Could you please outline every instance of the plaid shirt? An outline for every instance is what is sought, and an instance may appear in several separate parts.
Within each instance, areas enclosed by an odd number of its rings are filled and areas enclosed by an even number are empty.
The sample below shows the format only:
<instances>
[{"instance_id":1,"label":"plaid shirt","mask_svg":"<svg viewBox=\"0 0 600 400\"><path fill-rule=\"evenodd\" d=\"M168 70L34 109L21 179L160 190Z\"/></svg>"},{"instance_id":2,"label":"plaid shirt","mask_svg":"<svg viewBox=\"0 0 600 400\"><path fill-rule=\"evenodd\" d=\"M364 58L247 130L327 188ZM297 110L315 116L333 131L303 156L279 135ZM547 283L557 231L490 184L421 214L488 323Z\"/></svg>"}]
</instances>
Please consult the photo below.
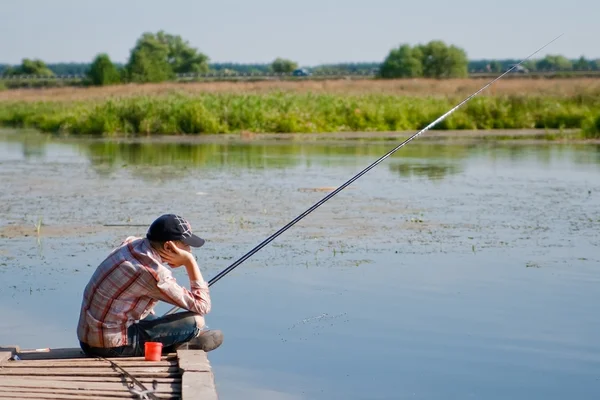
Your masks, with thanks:
<instances>
[{"instance_id":1,"label":"plaid shirt","mask_svg":"<svg viewBox=\"0 0 600 400\"><path fill-rule=\"evenodd\" d=\"M101 263L91 278L84 291L77 331L78 339L92 347L115 347L128 345L127 329L133 323L146 317L160 300L201 315L209 314L211 307L208 284L204 281L190 281L191 291L179 285L168 268L162 265L160 256L152 248L147 238L128 237L120 246L113 250L109 256Z\"/></svg>"}]
</instances>

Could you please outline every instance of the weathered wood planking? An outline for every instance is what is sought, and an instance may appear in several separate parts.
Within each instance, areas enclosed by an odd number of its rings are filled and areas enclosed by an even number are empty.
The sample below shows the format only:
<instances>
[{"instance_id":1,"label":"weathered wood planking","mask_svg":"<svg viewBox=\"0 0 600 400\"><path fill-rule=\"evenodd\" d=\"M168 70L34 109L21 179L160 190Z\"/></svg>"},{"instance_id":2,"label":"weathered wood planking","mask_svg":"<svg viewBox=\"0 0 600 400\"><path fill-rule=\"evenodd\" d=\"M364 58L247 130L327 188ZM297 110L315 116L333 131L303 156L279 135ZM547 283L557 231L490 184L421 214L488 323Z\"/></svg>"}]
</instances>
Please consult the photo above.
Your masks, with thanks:
<instances>
[{"instance_id":1,"label":"weathered wood planking","mask_svg":"<svg viewBox=\"0 0 600 400\"><path fill-rule=\"evenodd\" d=\"M9 379L3 376L0 380L0 391L6 388L46 388L59 389L64 388L82 390L92 389L96 390L100 390L104 389L109 390L121 390L124 388L123 381L119 382L106 382L66 381L55 381L50 377L43 379L35 379L20 377L16 378L12 377ZM170 392L174 390L181 390L181 383L160 383L157 387L158 392L167 390ZM152 384L144 386L148 387Z\"/></svg>"},{"instance_id":2,"label":"weathered wood planking","mask_svg":"<svg viewBox=\"0 0 600 400\"><path fill-rule=\"evenodd\" d=\"M124 380L119 377L97 377L65 376L53 376L52 379L54 381L76 381L99 382L121 382ZM169 378L148 378L138 377L137 380L144 384L149 383L151 384L153 381L157 381L157 383L181 383L181 377Z\"/></svg>"},{"instance_id":3,"label":"weathered wood planking","mask_svg":"<svg viewBox=\"0 0 600 400\"><path fill-rule=\"evenodd\" d=\"M95 398L98 396L117 398L136 398L135 394L125 392L121 390L106 390L108 389L98 390L89 389L84 392L79 389L71 389L55 388L51 389L45 388L10 388L10 391L4 391L0 389L0 396L14 396L18 397L23 396L34 395L38 397L51 395L53 396L60 395L62 396L67 395L71 396L75 395L79 396L84 395L88 397ZM155 392L155 394L158 398L171 399L175 396L170 392Z\"/></svg>"},{"instance_id":4,"label":"weathered wood planking","mask_svg":"<svg viewBox=\"0 0 600 400\"><path fill-rule=\"evenodd\" d=\"M5 347L0 347L0 351L9 351L14 354L18 354L21 360L27 360L34 359L38 360L47 359L63 359L88 358L81 349L75 348L62 348L50 349L46 351L21 350L18 346L9 346Z\"/></svg>"},{"instance_id":5,"label":"weathered wood planking","mask_svg":"<svg viewBox=\"0 0 600 400\"><path fill-rule=\"evenodd\" d=\"M64 368L81 367L89 369L102 368L110 367L112 365L106 361L99 359L94 359L94 361L88 362L90 361L83 362L78 360L74 360L70 362L66 362L63 360L59 362L45 361L28 361L24 363L14 363L10 365L10 368ZM178 367L178 360L149 362L141 360L139 361L131 361L126 358L118 360L111 359L114 361L120 366L129 368L152 367Z\"/></svg>"},{"instance_id":6,"label":"weathered wood planking","mask_svg":"<svg viewBox=\"0 0 600 400\"><path fill-rule=\"evenodd\" d=\"M4 371L0 368L0 376L27 376L31 378L36 377L61 376L96 376L117 377L122 376L122 372L110 370L104 371L88 371L82 368L78 368L68 371L55 371L49 367L45 372L38 369L26 371L27 372L15 372L14 370ZM159 377L164 378L181 376L181 373L177 371L169 372L152 372L140 370L132 371L126 370L136 377L145 377L149 378L154 377Z\"/></svg>"},{"instance_id":7,"label":"weathered wood planking","mask_svg":"<svg viewBox=\"0 0 600 400\"><path fill-rule=\"evenodd\" d=\"M69 395L61 394L50 394L28 393L18 394L14 394L8 395L0 394L0 400L30 399L51 400L91 400L89 399L98 400L114 400L119 398L104 396L92 396L84 394ZM128 398L134 399L139 398L133 396Z\"/></svg>"},{"instance_id":8,"label":"weathered wood planking","mask_svg":"<svg viewBox=\"0 0 600 400\"><path fill-rule=\"evenodd\" d=\"M25 351L16 346L0 347L0 399L38 399L45 400L68 399L80 400L101 399L114 400L139 398L136 394L130 391L131 379L123 374L121 370L105 360L86 356L80 349L46 349ZM157 385L155 398L192 400L201 399L218 399L212 370L205 352L198 350L180 350L173 354L163 355L159 362L148 362L142 357L113 358L109 359L132 375L148 389L152 389L154 381ZM133 390L141 391L140 386L133 384ZM21 359L16 361L10 358L16 354Z\"/></svg>"}]
</instances>

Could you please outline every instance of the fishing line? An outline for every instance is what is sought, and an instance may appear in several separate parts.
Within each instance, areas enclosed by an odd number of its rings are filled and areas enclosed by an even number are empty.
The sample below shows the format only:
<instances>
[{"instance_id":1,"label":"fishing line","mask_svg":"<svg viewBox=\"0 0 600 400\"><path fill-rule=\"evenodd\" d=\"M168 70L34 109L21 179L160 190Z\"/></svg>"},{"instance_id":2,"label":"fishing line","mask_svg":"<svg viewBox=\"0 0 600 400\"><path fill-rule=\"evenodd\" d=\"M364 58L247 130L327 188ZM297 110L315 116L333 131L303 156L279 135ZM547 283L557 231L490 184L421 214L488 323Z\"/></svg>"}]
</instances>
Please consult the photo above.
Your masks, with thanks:
<instances>
[{"instance_id":1,"label":"fishing line","mask_svg":"<svg viewBox=\"0 0 600 400\"><path fill-rule=\"evenodd\" d=\"M539 52L562 36L561 34L519 62L497 77L463 100L444 114L439 117L424 128L414 134L354 176L318 202L273 234L221 272L211 279L208 283L209 287L218 281L277 237L313 211L370 170L386 159L395 152L416 138L436 125L474 97ZM171 314L180 308L176 306L169 310L165 315Z\"/></svg>"}]
</instances>

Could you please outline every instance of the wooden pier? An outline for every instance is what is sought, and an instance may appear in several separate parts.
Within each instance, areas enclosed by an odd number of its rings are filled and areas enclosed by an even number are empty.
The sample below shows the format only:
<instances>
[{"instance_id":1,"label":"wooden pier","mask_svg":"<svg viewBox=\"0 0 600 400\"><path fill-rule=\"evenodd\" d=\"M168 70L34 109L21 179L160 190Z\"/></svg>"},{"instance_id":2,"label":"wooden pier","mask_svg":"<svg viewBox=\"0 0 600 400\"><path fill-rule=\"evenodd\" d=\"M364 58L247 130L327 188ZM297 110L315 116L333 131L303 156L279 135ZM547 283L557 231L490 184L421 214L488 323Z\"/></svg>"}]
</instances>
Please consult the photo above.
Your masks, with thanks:
<instances>
[{"instance_id":1,"label":"wooden pier","mask_svg":"<svg viewBox=\"0 0 600 400\"><path fill-rule=\"evenodd\" d=\"M16 346L0 347L0 400L35 399L47 400L70 399L76 400L91 399L110 400L127 399L171 399L192 400L201 399L212 400L218 398L211 367L205 352L201 350L182 350L162 356L160 361L147 361L142 357L112 358L98 358L88 357L78 348L21 350Z\"/></svg>"}]
</instances>

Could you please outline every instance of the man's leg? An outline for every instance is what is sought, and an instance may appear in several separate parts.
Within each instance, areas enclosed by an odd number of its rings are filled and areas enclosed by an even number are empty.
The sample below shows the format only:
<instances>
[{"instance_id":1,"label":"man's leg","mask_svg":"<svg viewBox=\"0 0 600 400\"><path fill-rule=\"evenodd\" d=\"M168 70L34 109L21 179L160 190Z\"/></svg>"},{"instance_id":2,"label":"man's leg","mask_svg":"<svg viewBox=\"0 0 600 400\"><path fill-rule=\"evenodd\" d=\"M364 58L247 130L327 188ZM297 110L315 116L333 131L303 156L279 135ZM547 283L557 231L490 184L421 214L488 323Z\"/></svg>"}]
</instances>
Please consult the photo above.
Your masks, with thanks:
<instances>
[{"instance_id":1,"label":"man's leg","mask_svg":"<svg viewBox=\"0 0 600 400\"><path fill-rule=\"evenodd\" d=\"M135 328L138 333L137 343L140 348L144 349L144 343L150 341L163 343L163 353L167 353L172 352L183 346L190 348L196 348L209 351L219 347L222 342L222 333L219 331L214 331L202 330L205 326L205 321L203 317L197 314L187 311L159 317L153 317L142 320L135 324Z\"/></svg>"}]
</instances>

